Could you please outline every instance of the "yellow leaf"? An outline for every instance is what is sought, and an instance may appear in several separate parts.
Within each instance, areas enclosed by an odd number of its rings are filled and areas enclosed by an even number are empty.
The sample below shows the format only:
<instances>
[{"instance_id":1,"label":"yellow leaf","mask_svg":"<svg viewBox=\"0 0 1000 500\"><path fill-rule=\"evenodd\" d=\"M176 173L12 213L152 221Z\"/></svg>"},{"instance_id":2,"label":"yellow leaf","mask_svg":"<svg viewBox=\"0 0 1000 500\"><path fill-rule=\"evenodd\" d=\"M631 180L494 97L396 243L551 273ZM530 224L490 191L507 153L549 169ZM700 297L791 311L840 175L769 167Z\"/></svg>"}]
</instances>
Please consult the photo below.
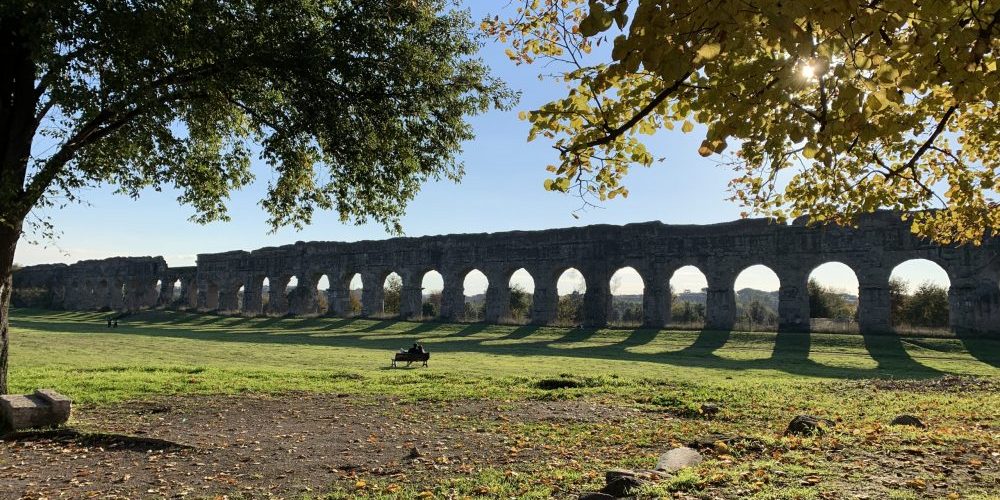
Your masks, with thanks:
<instances>
[{"instance_id":1,"label":"yellow leaf","mask_svg":"<svg viewBox=\"0 0 1000 500\"><path fill-rule=\"evenodd\" d=\"M718 43L709 43L699 48L697 52L698 59L703 60L710 60L718 56L721 52L721 45Z\"/></svg>"},{"instance_id":2,"label":"yellow leaf","mask_svg":"<svg viewBox=\"0 0 1000 500\"><path fill-rule=\"evenodd\" d=\"M688 133L692 131L694 127L693 123L687 120L685 120L682 126L682 130L684 133Z\"/></svg>"}]
</instances>

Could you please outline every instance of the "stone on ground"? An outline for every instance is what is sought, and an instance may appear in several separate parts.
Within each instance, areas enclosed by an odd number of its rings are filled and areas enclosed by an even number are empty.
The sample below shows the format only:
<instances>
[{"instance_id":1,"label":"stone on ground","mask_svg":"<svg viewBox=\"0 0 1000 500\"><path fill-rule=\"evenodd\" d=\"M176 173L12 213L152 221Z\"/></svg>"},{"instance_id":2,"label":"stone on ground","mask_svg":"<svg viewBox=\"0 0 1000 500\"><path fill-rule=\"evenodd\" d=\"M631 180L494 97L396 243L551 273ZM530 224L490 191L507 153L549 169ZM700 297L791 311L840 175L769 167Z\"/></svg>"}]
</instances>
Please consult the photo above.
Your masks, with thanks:
<instances>
[{"instance_id":1,"label":"stone on ground","mask_svg":"<svg viewBox=\"0 0 1000 500\"><path fill-rule=\"evenodd\" d=\"M41 389L30 395L6 395L0 396L0 429L4 429L14 431L31 428L54 427L64 424L69 418L71 410L71 400L64 396L50 389Z\"/></svg>"},{"instance_id":2,"label":"stone on ground","mask_svg":"<svg viewBox=\"0 0 1000 500\"><path fill-rule=\"evenodd\" d=\"M679 447L668 451L660 456L655 469L664 471L673 472L685 468L697 465L702 462L703 456L697 451L691 448L685 447Z\"/></svg>"},{"instance_id":3,"label":"stone on ground","mask_svg":"<svg viewBox=\"0 0 1000 500\"><path fill-rule=\"evenodd\" d=\"M599 492L616 498L629 496L634 494L647 482L633 476L622 476L606 484L606 486Z\"/></svg>"},{"instance_id":4,"label":"stone on ground","mask_svg":"<svg viewBox=\"0 0 1000 500\"><path fill-rule=\"evenodd\" d=\"M822 434L826 431L826 427L832 427L836 424L828 419L824 419L809 415L798 415L790 422L785 432L785 435L807 435Z\"/></svg>"},{"instance_id":5,"label":"stone on ground","mask_svg":"<svg viewBox=\"0 0 1000 500\"><path fill-rule=\"evenodd\" d=\"M912 415L906 414L901 414L893 419L891 422L891 425L897 425L912 426L920 428L926 428L926 424L925 424L917 417Z\"/></svg>"}]
</instances>

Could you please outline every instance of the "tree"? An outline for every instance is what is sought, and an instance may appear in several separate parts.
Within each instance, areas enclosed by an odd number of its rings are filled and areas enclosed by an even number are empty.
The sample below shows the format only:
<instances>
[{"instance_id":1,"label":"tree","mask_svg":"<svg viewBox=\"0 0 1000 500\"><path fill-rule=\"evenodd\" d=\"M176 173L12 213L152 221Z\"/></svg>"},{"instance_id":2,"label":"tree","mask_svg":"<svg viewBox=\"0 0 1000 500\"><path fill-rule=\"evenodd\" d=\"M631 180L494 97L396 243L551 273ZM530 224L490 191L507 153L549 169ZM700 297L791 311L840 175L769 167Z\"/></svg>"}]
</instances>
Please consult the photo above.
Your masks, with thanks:
<instances>
[{"instance_id":1,"label":"tree","mask_svg":"<svg viewBox=\"0 0 1000 500\"><path fill-rule=\"evenodd\" d=\"M944 242L978 242L1000 226L1000 196L995 189L1000 171L1000 121L996 110L1000 95L1000 5L995 1L800 1L594 0L525 0L510 19L485 19L483 29L509 46L508 55L519 64L541 59L563 63L554 78L569 85L568 95L522 115L532 124L529 140L541 135L554 141L560 161L548 167L552 177L544 182L547 189L606 199L629 194L623 180L631 165L651 166L655 159L640 137L676 127L689 134L700 123L706 133L698 151L702 156L717 156L736 170L730 197L751 212L782 220L807 214L812 222L854 223L858 215L882 207L908 211L914 233ZM737 152L723 155L730 143Z\"/></svg>"},{"instance_id":2,"label":"tree","mask_svg":"<svg viewBox=\"0 0 1000 500\"><path fill-rule=\"evenodd\" d=\"M577 291L573 291L571 294L558 297L556 320L561 325L576 325L581 323L583 318L583 295Z\"/></svg>"},{"instance_id":3,"label":"tree","mask_svg":"<svg viewBox=\"0 0 1000 500\"><path fill-rule=\"evenodd\" d=\"M949 323L949 311L948 290L941 286L925 282L919 286L917 290L907 299L907 311L905 315L905 321L911 325L921 327L947 327Z\"/></svg>"},{"instance_id":4,"label":"tree","mask_svg":"<svg viewBox=\"0 0 1000 500\"><path fill-rule=\"evenodd\" d=\"M193 221L225 220L227 194L252 182L251 157L256 155L275 171L262 204L272 226L308 224L316 210L336 210L343 222L374 220L397 232L406 203L427 179L460 179L463 167L455 158L462 142L473 136L466 117L494 106L508 107L515 96L474 57L479 46L466 13L445 8L445 0L198 1L127 2L111 0L11 0L0 3L0 206L0 378L0 393L6 392L10 269L17 244L24 229L51 230L47 220L31 228L29 215L34 210L76 200L81 188L107 184L126 196L138 197L144 188L175 187L179 202L193 206Z\"/></svg>"},{"instance_id":5,"label":"tree","mask_svg":"<svg viewBox=\"0 0 1000 500\"><path fill-rule=\"evenodd\" d=\"M400 308L402 285L402 280L398 275L392 274L384 281L383 308L383 312L392 315L396 315L400 313Z\"/></svg>"},{"instance_id":6,"label":"tree","mask_svg":"<svg viewBox=\"0 0 1000 500\"><path fill-rule=\"evenodd\" d=\"M891 277L889 283L890 313L890 321L892 325L899 325L906 322L906 316L908 307L909 295L907 291L908 287L908 283L900 278Z\"/></svg>"},{"instance_id":7,"label":"tree","mask_svg":"<svg viewBox=\"0 0 1000 500\"><path fill-rule=\"evenodd\" d=\"M819 282L812 278L810 278L807 285L810 307L810 318L825 318L841 320L849 320L854 319L856 312L856 307L847 301L841 294L822 286Z\"/></svg>"},{"instance_id":8,"label":"tree","mask_svg":"<svg viewBox=\"0 0 1000 500\"><path fill-rule=\"evenodd\" d=\"M521 320L528 316L533 301L533 297L531 293L527 292L521 284L516 284L510 287L509 304L509 308L512 319Z\"/></svg>"}]
</instances>

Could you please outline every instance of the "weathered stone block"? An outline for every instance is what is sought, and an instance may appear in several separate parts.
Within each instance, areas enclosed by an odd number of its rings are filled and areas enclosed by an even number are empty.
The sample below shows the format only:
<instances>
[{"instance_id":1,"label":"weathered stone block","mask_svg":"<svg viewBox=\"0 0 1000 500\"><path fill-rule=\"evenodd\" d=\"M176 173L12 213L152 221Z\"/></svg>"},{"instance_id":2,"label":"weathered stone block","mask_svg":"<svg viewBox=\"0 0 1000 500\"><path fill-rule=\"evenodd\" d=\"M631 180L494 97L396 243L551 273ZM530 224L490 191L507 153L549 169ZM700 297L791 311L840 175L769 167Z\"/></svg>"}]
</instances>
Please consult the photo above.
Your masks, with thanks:
<instances>
[{"instance_id":1,"label":"weathered stone block","mask_svg":"<svg viewBox=\"0 0 1000 500\"><path fill-rule=\"evenodd\" d=\"M50 389L41 389L30 395L8 395L0 396L0 427L9 430L17 430L42 427L53 427L61 425L68 421L71 410L71 400L64 396Z\"/></svg>"}]
</instances>

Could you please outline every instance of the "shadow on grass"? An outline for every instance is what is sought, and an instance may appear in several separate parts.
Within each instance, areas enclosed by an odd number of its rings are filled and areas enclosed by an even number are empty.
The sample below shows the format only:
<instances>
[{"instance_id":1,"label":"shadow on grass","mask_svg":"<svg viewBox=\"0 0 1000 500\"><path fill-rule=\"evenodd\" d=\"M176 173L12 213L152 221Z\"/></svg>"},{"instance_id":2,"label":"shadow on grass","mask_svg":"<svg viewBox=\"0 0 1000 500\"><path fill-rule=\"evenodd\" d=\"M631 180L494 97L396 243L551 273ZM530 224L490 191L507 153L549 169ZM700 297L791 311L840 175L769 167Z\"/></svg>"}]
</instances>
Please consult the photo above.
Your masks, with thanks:
<instances>
[{"instance_id":1,"label":"shadow on grass","mask_svg":"<svg viewBox=\"0 0 1000 500\"><path fill-rule=\"evenodd\" d=\"M732 332L701 330L692 343L676 351L656 352L635 352L632 348L653 342L662 331L647 329L632 330L618 342L585 344L598 336L598 329L559 329L534 326L506 327L477 323L462 325L428 322L423 323L323 318L300 321L271 318L256 320L242 319L229 324L217 325L221 318L213 317L200 321L204 317L196 314L168 312L150 312L138 315L135 324L110 331L95 322L82 323L58 321L39 313L24 321L23 326L56 332L109 333L204 340L224 342L352 347L393 352L408 342L400 338L433 334L427 347L435 353L477 352L510 356L555 356L577 358L651 362L683 367L698 367L737 370L778 370L792 374L830 378L869 378L873 377L924 378L940 376L943 372L918 362L907 353L902 338L894 335L862 337L863 345L878 366L874 368L841 367L822 364L811 359L812 335L800 333L780 333L775 336L770 357L754 359L732 359L719 356L716 352L732 340ZM986 339L966 339L962 342L973 356L996 367L999 341ZM237 335L220 327L238 325L243 327ZM489 335L477 335L489 329L499 329ZM543 329L548 335L531 337ZM20 319L16 317L11 322L20 327ZM388 335L370 335L382 331ZM552 333L563 333L553 339ZM191 324L189 329L180 324Z\"/></svg>"}]
</instances>

